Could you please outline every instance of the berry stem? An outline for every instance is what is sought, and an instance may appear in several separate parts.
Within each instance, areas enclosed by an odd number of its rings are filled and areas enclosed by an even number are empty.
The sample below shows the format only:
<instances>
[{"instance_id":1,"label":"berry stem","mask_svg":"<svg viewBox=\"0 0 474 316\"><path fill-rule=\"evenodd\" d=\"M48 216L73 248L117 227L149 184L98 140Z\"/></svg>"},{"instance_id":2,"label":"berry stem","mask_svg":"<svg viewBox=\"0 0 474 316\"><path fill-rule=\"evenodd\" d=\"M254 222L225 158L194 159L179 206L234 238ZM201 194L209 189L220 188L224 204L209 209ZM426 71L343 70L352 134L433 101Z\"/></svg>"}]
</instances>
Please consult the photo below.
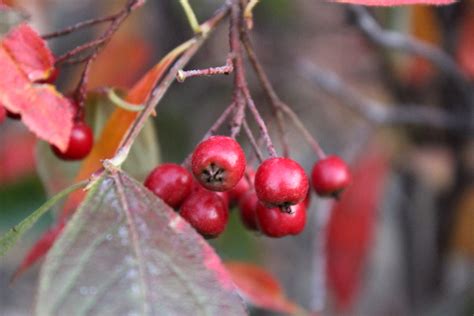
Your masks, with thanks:
<instances>
[{"instance_id":1,"label":"berry stem","mask_svg":"<svg viewBox=\"0 0 474 316\"><path fill-rule=\"evenodd\" d=\"M264 138L266 143L268 152L271 157L276 157L277 155L276 151L269 135L268 129L257 108L251 96L245 76L245 70L243 64L240 33L239 31L243 26L241 16L241 8L238 0L234 0L231 5L231 13L230 20L229 37L231 53L234 57L233 59L235 72L235 87L234 98L238 97L240 93L241 93L248 107L252 113L259 127L260 131Z\"/></svg>"},{"instance_id":2,"label":"berry stem","mask_svg":"<svg viewBox=\"0 0 474 316\"><path fill-rule=\"evenodd\" d=\"M242 42L246 50L250 62L264 91L268 98L277 116L277 124L284 126L281 117L281 112L284 112L293 122L295 126L301 133L321 160L326 157L326 155L318 141L312 136L298 116L289 106L282 101L276 93L255 52L252 42L250 40L247 30L243 30L241 33ZM285 148L288 145L284 145ZM286 137L281 138L286 139ZM284 142L287 144L286 140Z\"/></svg>"},{"instance_id":3,"label":"berry stem","mask_svg":"<svg viewBox=\"0 0 474 316\"><path fill-rule=\"evenodd\" d=\"M244 130L247 136L248 137L252 147L260 163L263 162L264 158L260 150L256 140L253 134L246 121L244 120L243 124Z\"/></svg>"},{"instance_id":4,"label":"berry stem","mask_svg":"<svg viewBox=\"0 0 474 316\"><path fill-rule=\"evenodd\" d=\"M188 0L180 0L180 3L185 13L189 23L192 29L195 34L200 34L202 31L196 16Z\"/></svg>"}]
</instances>

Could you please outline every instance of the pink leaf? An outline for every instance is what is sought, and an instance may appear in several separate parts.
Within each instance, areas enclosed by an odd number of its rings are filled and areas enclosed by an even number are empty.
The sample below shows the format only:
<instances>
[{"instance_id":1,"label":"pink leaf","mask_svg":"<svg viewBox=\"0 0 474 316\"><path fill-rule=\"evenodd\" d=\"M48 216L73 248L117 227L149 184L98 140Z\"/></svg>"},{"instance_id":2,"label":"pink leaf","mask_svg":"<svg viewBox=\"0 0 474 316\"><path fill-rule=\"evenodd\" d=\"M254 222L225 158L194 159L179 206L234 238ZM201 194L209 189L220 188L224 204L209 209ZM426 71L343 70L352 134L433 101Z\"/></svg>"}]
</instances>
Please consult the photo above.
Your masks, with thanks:
<instances>
[{"instance_id":1,"label":"pink leaf","mask_svg":"<svg viewBox=\"0 0 474 316\"><path fill-rule=\"evenodd\" d=\"M345 3L365 5L374 6L390 6L411 5L417 4L436 5L443 5L455 3L458 0L330 0L336 2Z\"/></svg>"}]
</instances>

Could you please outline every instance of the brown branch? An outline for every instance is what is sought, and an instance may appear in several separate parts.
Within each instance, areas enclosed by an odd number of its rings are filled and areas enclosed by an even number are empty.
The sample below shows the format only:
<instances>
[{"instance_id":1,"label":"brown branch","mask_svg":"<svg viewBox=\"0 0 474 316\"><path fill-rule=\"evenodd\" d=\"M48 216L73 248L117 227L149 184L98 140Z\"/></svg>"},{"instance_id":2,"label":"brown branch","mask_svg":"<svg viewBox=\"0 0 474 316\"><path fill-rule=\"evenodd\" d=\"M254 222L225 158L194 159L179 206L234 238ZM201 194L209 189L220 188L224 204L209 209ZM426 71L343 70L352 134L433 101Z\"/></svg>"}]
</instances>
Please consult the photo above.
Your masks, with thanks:
<instances>
[{"instance_id":1,"label":"brown branch","mask_svg":"<svg viewBox=\"0 0 474 316\"><path fill-rule=\"evenodd\" d=\"M448 129L463 129L468 127L468 122L464 122L459 118L454 116L449 113L436 108L423 105L407 104L383 104L375 100L369 98L361 94L349 86L339 78L336 74L308 61L301 61L297 66L298 72L313 84L322 89L328 93L336 96L343 101L342 104L364 118L371 123L377 125L402 125L404 124L425 126Z\"/></svg>"},{"instance_id":2,"label":"brown branch","mask_svg":"<svg viewBox=\"0 0 474 316\"><path fill-rule=\"evenodd\" d=\"M226 62L227 63L223 66L217 67L211 67L204 69L188 70L186 71L182 70L178 71L177 78L178 82L183 82L188 78L200 76L229 75L232 71L233 73L233 66L232 59L229 57Z\"/></svg>"},{"instance_id":3,"label":"brown branch","mask_svg":"<svg viewBox=\"0 0 474 316\"><path fill-rule=\"evenodd\" d=\"M245 132L254 151L260 163L263 162L264 158L264 157L260 150L256 140L253 134L253 133L245 120L243 122L243 127Z\"/></svg>"},{"instance_id":4,"label":"brown branch","mask_svg":"<svg viewBox=\"0 0 474 316\"><path fill-rule=\"evenodd\" d=\"M119 13L111 15L100 18L92 19L80 22L71 26L65 28L61 30L41 35L42 38L46 40L62 36L68 35L71 33L81 30L81 29L112 21L116 18Z\"/></svg>"}]
</instances>

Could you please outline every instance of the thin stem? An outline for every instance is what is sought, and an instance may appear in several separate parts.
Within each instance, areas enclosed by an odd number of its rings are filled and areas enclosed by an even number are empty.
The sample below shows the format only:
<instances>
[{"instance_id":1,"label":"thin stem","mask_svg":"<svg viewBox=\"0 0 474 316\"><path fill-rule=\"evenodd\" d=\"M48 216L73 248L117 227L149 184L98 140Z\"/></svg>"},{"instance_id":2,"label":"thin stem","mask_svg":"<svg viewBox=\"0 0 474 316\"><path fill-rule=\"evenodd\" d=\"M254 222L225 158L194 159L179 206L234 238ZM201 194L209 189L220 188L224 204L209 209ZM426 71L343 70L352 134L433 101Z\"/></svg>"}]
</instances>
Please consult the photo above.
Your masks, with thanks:
<instances>
[{"instance_id":1,"label":"thin stem","mask_svg":"<svg viewBox=\"0 0 474 316\"><path fill-rule=\"evenodd\" d=\"M244 119L243 126L244 130L256 155L260 163L263 162L264 158L264 157L260 150L256 140L253 134L246 121Z\"/></svg>"},{"instance_id":2,"label":"thin stem","mask_svg":"<svg viewBox=\"0 0 474 316\"><path fill-rule=\"evenodd\" d=\"M175 79L178 71L184 67L199 49L207 38L207 32L197 36L192 40L192 44L188 48L168 71L168 72L164 79L156 84L153 88L151 94L146 103L144 110L140 113L127 133L124 137L116 155L120 156L122 155L127 156L134 141L142 129L148 118L155 110L156 105L160 102L162 98ZM201 25L201 29L205 29L211 31L216 27L229 12L229 8L227 4L224 4L218 12L210 19Z\"/></svg>"},{"instance_id":3,"label":"thin stem","mask_svg":"<svg viewBox=\"0 0 474 316\"><path fill-rule=\"evenodd\" d=\"M117 16L117 14L113 14L105 17L83 21L58 31L53 32L42 35L41 37L46 40L62 36L64 36L87 27L88 27L104 23L113 21Z\"/></svg>"},{"instance_id":4,"label":"thin stem","mask_svg":"<svg viewBox=\"0 0 474 316\"><path fill-rule=\"evenodd\" d=\"M233 65L232 60L231 58L227 58L226 64L224 66L214 67L210 67L205 69L187 70L188 71L180 70L178 71L177 78L178 82L183 82L188 78L200 76L226 75L230 74L233 70Z\"/></svg>"},{"instance_id":5,"label":"thin stem","mask_svg":"<svg viewBox=\"0 0 474 316\"><path fill-rule=\"evenodd\" d=\"M235 107L235 103L231 103L224 111L203 136L202 141L217 133L218 130L228 118L232 111ZM191 159L192 153L190 153L187 157L182 164L184 166L189 166Z\"/></svg>"},{"instance_id":6,"label":"thin stem","mask_svg":"<svg viewBox=\"0 0 474 316\"><path fill-rule=\"evenodd\" d=\"M298 129L305 139L310 145L319 158L319 159L323 159L327 156L318 142L314 138L308 130L304 125L297 114L287 105L282 102L278 105L287 115L293 122L296 128Z\"/></svg>"},{"instance_id":7,"label":"thin stem","mask_svg":"<svg viewBox=\"0 0 474 316\"><path fill-rule=\"evenodd\" d=\"M264 90L270 104L273 110L273 113L277 123L277 130L282 145L283 151L283 155L288 158L289 152L289 148L288 141L286 135L285 125L281 111L278 106L281 101L270 82L260 62L259 61L252 43L248 34L248 30L243 29L241 33L241 39L243 44L245 48L250 62Z\"/></svg>"},{"instance_id":8,"label":"thin stem","mask_svg":"<svg viewBox=\"0 0 474 316\"><path fill-rule=\"evenodd\" d=\"M247 32L248 31L242 31L242 42L247 51L247 55L254 70L277 116L281 110L290 117L296 127L301 133L320 159L322 159L327 156L319 143L306 128L296 113L279 98L263 68L256 54ZM285 126L283 121L280 118L276 123Z\"/></svg>"},{"instance_id":9,"label":"thin stem","mask_svg":"<svg viewBox=\"0 0 474 316\"><path fill-rule=\"evenodd\" d=\"M271 157L276 157L277 154L269 134L268 129L257 108L251 96L245 76L245 73L242 56L241 42L239 29L242 27L240 16L241 9L238 0L234 0L231 6L230 29L229 37L231 53L234 56L235 82L234 98L238 98L240 93L241 93L247 105L252 113L261 133L265 140L268 152Z\"/></svg>"},{"instance_id":10,"label":"thin stem","mask_svg":"<svg viewBox=\"0 0 474 316\"><path fill-rule=\"evenodd\" d=\"M196 16L188 0L180 0L180 3L185 13L189 23L192 29L195 34L200 34L202 31Z\"/></svg>"}]
</instances>

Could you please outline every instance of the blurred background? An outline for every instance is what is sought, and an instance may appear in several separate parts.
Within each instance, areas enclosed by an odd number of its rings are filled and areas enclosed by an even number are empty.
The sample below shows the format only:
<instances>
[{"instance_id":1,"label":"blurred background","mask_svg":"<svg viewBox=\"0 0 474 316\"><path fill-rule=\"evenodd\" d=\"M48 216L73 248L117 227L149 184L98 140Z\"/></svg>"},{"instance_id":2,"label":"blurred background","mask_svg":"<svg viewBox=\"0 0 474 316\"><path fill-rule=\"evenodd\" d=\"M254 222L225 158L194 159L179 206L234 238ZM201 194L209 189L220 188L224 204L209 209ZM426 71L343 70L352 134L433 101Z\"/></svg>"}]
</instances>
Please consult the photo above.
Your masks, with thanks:
<instances>
[{"instance_id":1,"label":"blurred background","mask_svg":"<svg viewBox=\"0 0 474 316\"><path fill-rule=\"evenodd\" d=\"M326 152L340 155L350 162L354 173L354 183L338 203L312 195L308 224L301 236L272 239L246 231L233 211L227 232L211 242L223 259L253 262L263 266L279 280L290 300L322 315L474 315L474 170L473 103L469 96L474 89L474 1L462 0L449 7L418 6L376 9L369 12L383 28L428 42L453 58L465 82L421 58L396 49L379 46L366 37L357 23L362 16L347 6L321 1L297 0L262 0L255 10L255 23L252 38L260 58L280 97L298 113L310 131L321 143ZM168 51L193 35L178 1L148 1L145 8L132 15L95 63L90 82L91 90L106 86L129 87ZM48 176L52 158L19 121L8 120L0 125L0 233L4 232L39 206L58 188L51 181L74 173L78 165L69 163ZM181 162L201 139L204 133L231 101L233 76L216 76L191 79L182 84L174 84L158 107L155 128L161 161ZM54 215L47 215L0 263L0 316L31 314L39 266L31 269L10 285L9 279L30 246L53 221ZM87 19L110 14L121 8L122 1L14 0L6 2L29 13L33 24L44 34ZM228 51L227 26L223 23L187 68L193 69L224 65ZM286 126L292 156L309 171L317 157L289 122ZM97 35L99 27L48 42L57 56ZM270 108L250 68L248 76L257 105L266 117L279 152L281 148ZM74 88L80 69L72 66L61 68L57 85L65 94ZM212 0L191 1L200 22L209 17L224 1ZM275 315L268 311L252 309L253 315ZM241 140L249 154L251 150L244 136ZM142 179L146 172L135 176Z\"/></svg>"}]
</instances>

